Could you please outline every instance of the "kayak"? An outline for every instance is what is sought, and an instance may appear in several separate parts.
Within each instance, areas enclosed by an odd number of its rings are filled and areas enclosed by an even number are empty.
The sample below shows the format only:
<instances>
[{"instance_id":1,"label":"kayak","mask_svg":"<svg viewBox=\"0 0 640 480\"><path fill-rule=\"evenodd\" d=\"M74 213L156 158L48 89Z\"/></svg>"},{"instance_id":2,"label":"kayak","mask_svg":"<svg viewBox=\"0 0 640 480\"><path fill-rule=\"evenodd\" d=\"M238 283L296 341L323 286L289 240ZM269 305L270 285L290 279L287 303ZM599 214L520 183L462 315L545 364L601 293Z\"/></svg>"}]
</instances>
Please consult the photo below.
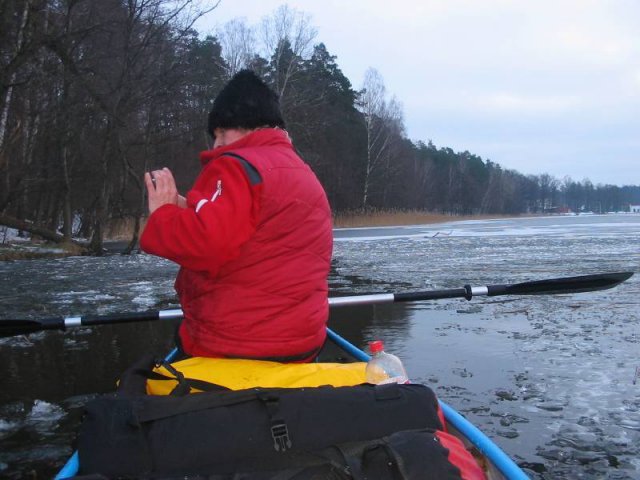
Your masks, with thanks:
<instances>
[{"instance_id":1,"label":"kayak","mask_svg":"<svg viewBox=\"0 0 640 480\"><path fill-rule=\"evenodd\" d=\"M474 456L484 471L488 480L517 480L529 478L519 466L492 441L476 427L454 409L439 399L440 406L444 415L447 431L457 437ZM370 356L337 334L332 329L327 329L329 340L344 354L358 361L368 361ZM75 452L55 477L57 479L71 478L79 473L80 467L78 452ZM175 351L166 356L169 362L175 354Z\"/></svg>"}]
</instances>

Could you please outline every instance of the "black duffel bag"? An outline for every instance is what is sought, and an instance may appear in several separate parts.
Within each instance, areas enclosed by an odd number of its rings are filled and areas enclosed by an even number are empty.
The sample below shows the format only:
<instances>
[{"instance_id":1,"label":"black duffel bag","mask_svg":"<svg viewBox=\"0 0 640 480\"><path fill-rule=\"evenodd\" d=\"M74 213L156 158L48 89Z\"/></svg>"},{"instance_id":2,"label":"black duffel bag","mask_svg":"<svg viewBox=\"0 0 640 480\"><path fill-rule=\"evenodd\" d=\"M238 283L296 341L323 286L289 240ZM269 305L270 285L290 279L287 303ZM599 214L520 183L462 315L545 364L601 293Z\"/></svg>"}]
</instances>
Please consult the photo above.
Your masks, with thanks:
<instances>
[{"instance_id":1,"label":"black duffel bag","mask_svg":"<svg viewBox=\"0 0 640 480\"><path fill-rule=\"evenodd\" d=\"M118 392L90 401L78 440L78 450L81 474L99 474L108 477L267 479L340 478L460 478L458 469L447 461L448 451L439 444L434 432L443 428L438 417L436 396L428 387L417 384L360 385L351 387L286 388L252 389L236 391L216 391L178 396L149 396L144 394L145 372L149 371L153 361L145 360L122 377Z\"/></svg>"}]
</instances>

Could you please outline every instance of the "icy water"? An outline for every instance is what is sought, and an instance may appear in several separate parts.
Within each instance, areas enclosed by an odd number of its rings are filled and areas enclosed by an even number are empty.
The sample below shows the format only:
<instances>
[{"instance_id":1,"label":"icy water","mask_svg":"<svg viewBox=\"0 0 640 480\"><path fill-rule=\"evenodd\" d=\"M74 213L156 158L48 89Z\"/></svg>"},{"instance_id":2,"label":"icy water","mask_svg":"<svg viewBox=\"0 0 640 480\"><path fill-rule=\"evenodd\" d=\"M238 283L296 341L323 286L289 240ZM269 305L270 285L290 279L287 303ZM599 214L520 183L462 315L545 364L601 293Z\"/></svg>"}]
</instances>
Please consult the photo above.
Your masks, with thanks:
<instances>
[{"instance_id":1,"label":"icy water","mask_svg":"<svg viewBox=\"0 0 640 480\"><path fill-rule=\"evenodd\" d=\"M402 358L412 379L431 385L441 398L475 423L536 479L640 479L640 378L633 384L640 359L640 215L607 215L459 222L427 226L337 230L331 281L332 294L411 291L511 283L559 277L631 270L638 274L613 290L557 296L475 298L470 302L461 299L333 309L330 326L360 347L374 339L383 339L389 350ZM83 404L97 394L111 390L119 373L145 352L160 353L170 348L174 322L157 322L34 334L28 337L0 339L0 478L49 478L70 455ZM136 311L177 307L172 287L176 266L146 255L117 256L0 263L0 318L17 318Z\"/></svg>"}]
</instances>

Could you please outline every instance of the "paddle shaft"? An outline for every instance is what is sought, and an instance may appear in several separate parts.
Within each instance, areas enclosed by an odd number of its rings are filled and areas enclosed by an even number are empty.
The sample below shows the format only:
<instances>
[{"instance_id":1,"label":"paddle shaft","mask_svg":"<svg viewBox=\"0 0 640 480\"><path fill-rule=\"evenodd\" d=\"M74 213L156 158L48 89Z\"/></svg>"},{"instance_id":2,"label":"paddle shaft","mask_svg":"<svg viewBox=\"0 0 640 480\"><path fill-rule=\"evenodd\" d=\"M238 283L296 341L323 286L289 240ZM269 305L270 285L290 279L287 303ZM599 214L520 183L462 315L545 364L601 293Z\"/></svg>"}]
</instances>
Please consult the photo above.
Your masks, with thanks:
<instances>
[{"instance_id":1,"label":"paddle shaft","mask_svg":"<svg viewBox=\"0 0 640 480\"><path fill-rule=\"evenodd\" d=\"M525 295L542 295L576 293L608 289L615 286L631 277L633 272L610 273L534 281L508 285L494 285L475 287L467 285L461 288L399 293L381 293L329 298L329 305L333 307L370 304L417 301L434 300L452 298L463 298L470 300L476 296ZM65 317L58 317L30 320L0 320L0 338L31 333L44 330L64 330L75 327L138 322L143 321L169 320L182 318L183 314L181 308L172 310L139 312L118 314Z\"/></svg>"}]
</instances>

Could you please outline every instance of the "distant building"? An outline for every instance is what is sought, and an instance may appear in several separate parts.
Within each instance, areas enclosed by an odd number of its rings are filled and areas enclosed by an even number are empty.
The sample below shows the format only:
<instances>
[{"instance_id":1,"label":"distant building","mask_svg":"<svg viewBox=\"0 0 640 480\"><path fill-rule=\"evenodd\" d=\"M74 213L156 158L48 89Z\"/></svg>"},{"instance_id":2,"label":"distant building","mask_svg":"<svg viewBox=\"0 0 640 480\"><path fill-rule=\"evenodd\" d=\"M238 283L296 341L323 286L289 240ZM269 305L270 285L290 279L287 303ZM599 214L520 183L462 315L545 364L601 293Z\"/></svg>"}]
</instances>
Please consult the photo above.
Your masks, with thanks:
<instances>
[{"instance_id":1,"label":"distant building","mask_svg":"<svg viewBox=\"0 0 640 480\"><path fill-rule=\"evenodd\" d=\"M562 207L549 207L544 209L544 213L555 214L562 214L564 215L572 213L572 211L569 207L565 206L560 206Z\"/></svg>"},{"instance_id":2,"label":"distant building","mask_svg":"<svg viewBox=\"0 0 640 480\"><path fill-rule=\"evenodd\" d=\"M640 205L630 205L630 213L640 213Z\"/></svg>"}]
</instances>

